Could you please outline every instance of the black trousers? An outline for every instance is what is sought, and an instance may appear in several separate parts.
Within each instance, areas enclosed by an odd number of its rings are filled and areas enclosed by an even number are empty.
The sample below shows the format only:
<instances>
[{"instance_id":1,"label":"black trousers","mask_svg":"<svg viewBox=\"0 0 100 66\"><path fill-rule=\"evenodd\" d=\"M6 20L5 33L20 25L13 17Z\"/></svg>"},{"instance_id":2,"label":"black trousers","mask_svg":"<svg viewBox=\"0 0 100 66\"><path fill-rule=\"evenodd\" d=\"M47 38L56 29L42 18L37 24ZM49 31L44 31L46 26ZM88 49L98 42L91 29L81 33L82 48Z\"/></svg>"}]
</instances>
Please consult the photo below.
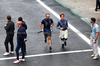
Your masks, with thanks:
<instances>
[{"instance_id":1,"label":"black trousers","mask_svg":"<svg viewBox=\"0 0 100 66\"><path fill-rule=\"evenodd\" d=\"M24 50L26 53L26 45L24 41Z\"/></svg>"},{"instance_id":2,"label":"black trousers","mask_svg":"<svg viewBox=\"0 0 100 66\"><path fill-rule=\"evenodd\" d=\"M8 43L10 43L11 47L11 51L14 51L14 47L13 40L14 34L8 34L6 37L4 44L5 44L6 52L9 52L9 48Z\"/></svg>"},{"instance_id":3,"label":"black trousers","mask_svg":"<svg viewBox=\"0 0 100 66\"><path fill-rule=\"evenodd\" d=\"M100 8L100 0L96 0L96 9Z\"/></svg>"}]
</instances>

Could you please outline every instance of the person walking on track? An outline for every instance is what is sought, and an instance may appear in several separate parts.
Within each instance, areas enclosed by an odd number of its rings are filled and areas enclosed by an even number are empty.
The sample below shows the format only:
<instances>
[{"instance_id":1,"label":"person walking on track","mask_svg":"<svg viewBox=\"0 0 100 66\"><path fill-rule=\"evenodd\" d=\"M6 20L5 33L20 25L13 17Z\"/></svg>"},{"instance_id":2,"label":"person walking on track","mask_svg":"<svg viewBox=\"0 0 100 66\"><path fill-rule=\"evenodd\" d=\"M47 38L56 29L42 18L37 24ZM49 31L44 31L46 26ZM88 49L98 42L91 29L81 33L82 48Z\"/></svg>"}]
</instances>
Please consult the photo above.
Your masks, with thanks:
<instances>
[{"instance_id":1,"label":"person walking on track","mask_svg":"<svg viewBox=\"0 0 100 66\"><path fill-rule=\"evenodd\" d=\"M25 20L24 22L22 17L19 17L18 20L18 22L21 22L23 27L25 28L26 31L27 29L27 23L26 25ZM24 40L27 41L27 31L26 33L26 38L25 36ZM25 53L26 51L26 43L24 42L25 46L24 44Z\"/></svg>"},{"instance_id":2,"label":"person walking on track","mask_svg":"<svg viewBox=\"0 0 100 66\"><path fill-rule=\"evenodd\" d=\"M16 50L17 59L13 62L16 63L20 63L18 62L23 61L24 63L25 59L25 53L24 48L25 50L24 45L25 45L24 42L25 42L24 39L26 36L26 29L23 27L21 22L17 22L17 25L19 28L17 32L17 44L15 52ZM19 59L19 50L21 48L22 53L22 57L23 58Z\"/></svg>"},{"instance_id":3,"label":"person walking on track","mask_svg":"<svg viewBox=\"0 0 100 66\"><path fill-rule=\"evenodd\" d=\"M8 23L6 24L4 28L5 28L6 32L7 35L4 43L5 45L6 51L3 55L5 56L10 54L10 53L13 54L14 52L13 53L14 47L13 40L14 34L15 26L13 21L11 21L11 16L7 16ZM9 48L8 45L9 41L11 46L11 51L9 53Z\"/></svg>"},{"instance_id":4,"label":"person walking on track","mask_svg":"<svg viewBox=\"0 0 100 66\"><path fill-rule=\"evenodd\" d=\"M58 21L57 28L58 29L60 29L60 40L61 38L60 43L62 44L62 48L64 48L65 45L66 47L66 42L68 38L68 29L69 31L68 23L67 19L64 18L65 15L64 14L60 14L60 18L62 18Z\"/></svg>"},{"instance_id":5,"label":"person walking on track","mask_svg":"<svg viewBox=\"0 0 100 66\"><path fill-rule=\"evenodd\" d=\"M54 23L52 19L50 18L50 14L48 12L45 16L47 17L41 21L43 22L40 23L40 27L41 27L43 34L44 32L45 44L47 41L47 37L48 39L49 46L50 52L52 50L51 43L52 43L51 38L51 33L52 35L50 27L53 27ZM42 25L44 25L44 29L43 26Z\"/></svg>"}]
</instances>

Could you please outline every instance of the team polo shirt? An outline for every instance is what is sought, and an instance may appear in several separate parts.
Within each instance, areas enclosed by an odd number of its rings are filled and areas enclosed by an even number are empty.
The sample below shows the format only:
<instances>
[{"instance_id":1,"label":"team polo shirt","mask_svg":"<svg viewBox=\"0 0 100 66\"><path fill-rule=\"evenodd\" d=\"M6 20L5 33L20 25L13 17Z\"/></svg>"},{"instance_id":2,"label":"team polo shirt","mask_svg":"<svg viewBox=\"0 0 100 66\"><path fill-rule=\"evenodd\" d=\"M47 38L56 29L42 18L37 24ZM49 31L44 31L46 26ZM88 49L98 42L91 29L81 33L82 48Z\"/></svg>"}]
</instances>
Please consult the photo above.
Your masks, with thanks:
<instances>
[{"instance_id":1,"label":"team polo shirt","mask_svg":"<svg viewBox=\"0 0 100 66\"><path fill-rule=\"evenodd\" d=\"M48 32L51 31L50 27L53 22L54 21L50 18L48 19L44 18L46 19L43 19L41 23L44 25L44 32Z\"/></svg>"}]
</instances>

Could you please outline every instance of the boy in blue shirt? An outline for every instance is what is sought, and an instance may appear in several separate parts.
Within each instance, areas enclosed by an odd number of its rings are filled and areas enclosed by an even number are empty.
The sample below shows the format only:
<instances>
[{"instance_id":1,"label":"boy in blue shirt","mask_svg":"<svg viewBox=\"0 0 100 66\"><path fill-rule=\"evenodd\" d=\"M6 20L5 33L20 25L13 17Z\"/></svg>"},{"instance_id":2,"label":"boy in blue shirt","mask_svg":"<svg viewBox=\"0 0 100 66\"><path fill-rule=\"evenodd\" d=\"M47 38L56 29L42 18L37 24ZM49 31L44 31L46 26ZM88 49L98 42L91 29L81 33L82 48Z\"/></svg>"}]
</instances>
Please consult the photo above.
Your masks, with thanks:
<instances>
[{"instance_id":1,"label":"boy in blue shirt","mask_svg":"<svg viewBox=\"0 0 100 66\"><path fill-rule=\"evenodd\" d=\"M68 24L66 19L64 19L65 14L64 16L64 14L60 14L60 16L61 20L59 20L57 25L57 29L60 29L60 38L64 43L63 42L62 47L63 49L65 45L66 47L66 41L68 38L68 31L69 29Z\"/></svg>"}]
</instances>

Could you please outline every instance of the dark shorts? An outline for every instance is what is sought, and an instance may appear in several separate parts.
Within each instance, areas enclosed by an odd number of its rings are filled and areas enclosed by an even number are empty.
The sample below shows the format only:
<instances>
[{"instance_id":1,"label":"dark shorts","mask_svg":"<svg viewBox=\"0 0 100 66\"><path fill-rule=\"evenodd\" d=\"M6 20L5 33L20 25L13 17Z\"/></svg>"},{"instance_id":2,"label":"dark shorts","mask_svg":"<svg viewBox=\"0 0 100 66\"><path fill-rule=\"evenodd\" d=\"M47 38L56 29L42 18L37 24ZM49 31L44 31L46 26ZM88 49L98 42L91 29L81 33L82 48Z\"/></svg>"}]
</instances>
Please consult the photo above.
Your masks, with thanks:
<instances>
[{"instance_id":1,"label":"dark shorts","mask_svg":"<svg viewBox=\"0 0 100 66\"><path fill-rule=\"evenodd\" d=\"M51 37L51 33L52 35L51 31L47 32L44 32L44 36L47 37Z\"/></svg>"}]
</instances>

